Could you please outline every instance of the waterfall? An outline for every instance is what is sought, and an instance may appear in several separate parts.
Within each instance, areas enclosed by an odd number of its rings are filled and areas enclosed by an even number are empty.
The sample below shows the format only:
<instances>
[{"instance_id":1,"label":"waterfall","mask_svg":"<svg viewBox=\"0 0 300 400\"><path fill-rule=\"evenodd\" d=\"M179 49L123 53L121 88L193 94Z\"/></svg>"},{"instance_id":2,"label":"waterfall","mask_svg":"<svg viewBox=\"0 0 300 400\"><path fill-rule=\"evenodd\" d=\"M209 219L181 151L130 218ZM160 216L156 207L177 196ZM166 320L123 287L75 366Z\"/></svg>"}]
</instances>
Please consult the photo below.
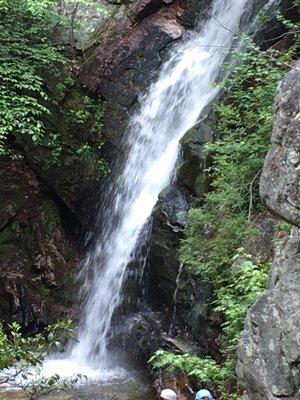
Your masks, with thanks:
<instances>
[{"instance_id":1,"label":"waterfall","mask_svg":"<svg viewBox=\"0 0 300 400\"><path fill-rule=\"evenodd\" d=\"M82 290L87 298L85 303L79 328L78 341L71 353L70 359L82 365L88 365L99 368L109 364L108 340L112 317L121 300L122 288L127 266L134 256L135 249L140 233L145 226L160 193L169 184L178 156L180 139L197 121L202 110L216 95L219 89L213 84L218 78L221 65L234 39L234 33L238 28L247 0L214 0L210 16L198 32L193 32L187 41L177 47L162 69L157 80L139 100L139 109L132 117L127 133L128 155L119 179L113 182L108 194L111 203L104 216L104 228L94 246L88 255L81 273L86 278Z\"/></svg>"},{"instance_id":2,"label":"waterfall","mask_svg":"<svg viewBox=\"0 0 300 400\"><path fill-rule=\"evenodd\" d=\"M77 329L78 341L71 350L68 358L64 360L49 360L44 365L44 373L50 375L58 372L60 376L69 376L79 373L95 379L110 379L116 370L110 368L110 357L108 346L113 314L122 301L122 290L126 272L126 268L135 256L141 234L147 232L147 226L152 210L156 203L160 192L170 183L178 156L180 140L187 131L196 124L203 109L215 98L219 90L216 83L220 77L221 66L239 31L239 26L243 24L245 12L251 14L253 2L248 0L213 0L208 21L199 23L199 29L191 33L188 39L174 49L168 61L164 64L158 77L146 93L139 98L139 108L132 117L126 133L127 156L119 178L113 181L106 193L106 207L102 216L103 226L101 232L94 232L98 237L93 248L88 253L80 275L84 282L80 291L84 300L81 321ZM266 10L278 0L265 1ZM250 24L250 30L255 28L257 22ZM103 210L103 204L98 206Z\"/></svg>"}]
</instances>

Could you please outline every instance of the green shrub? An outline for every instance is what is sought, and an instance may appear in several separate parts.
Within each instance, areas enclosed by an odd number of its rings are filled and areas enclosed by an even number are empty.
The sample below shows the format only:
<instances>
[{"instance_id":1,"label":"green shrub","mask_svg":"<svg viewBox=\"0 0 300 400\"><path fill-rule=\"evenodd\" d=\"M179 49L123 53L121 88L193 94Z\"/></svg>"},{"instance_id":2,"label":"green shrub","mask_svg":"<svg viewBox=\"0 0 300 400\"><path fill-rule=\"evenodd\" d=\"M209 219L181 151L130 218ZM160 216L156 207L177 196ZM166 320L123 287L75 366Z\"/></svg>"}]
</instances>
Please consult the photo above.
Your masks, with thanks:
<instances>
[{"instance_id":1,"label":"green shrub","mask_svg":"<svg viewBox=\"0 0 300 400\"><path fill-rule=\"evenodd\" d=\"M56 14L52 11L53 3L47 0L0 0L0 7L0 136L0 154L5 154L5 143L10 136L29 136L34 142L38 142L43 136L45 132L43 119L50 111L47 105L48 95L46 91L41 71L48 69L53 74L57 73L56 65L65 62L58 50L51 43L50 36L58 21Z\"/></svg>"},{"instance_id":2,"label":"green shrub","mask_svg":"<svg viewBox=\"0 0 300 400\"><path fill-rule=\"evenodd\" d=\"M249 256L244 254L243 249L240 249L236 256L240 261L238 266L232 273L233 277L231 283L219 289L217 293L217 297L214 311L220 313L226 317L223 327L223 337L222 350L224 357L224 363L219 364L210 357L199 357L188 354L175 354L161 350L159 350L150 358L149 363L153 369L164 369L169 372L173 372L179 370L184 372L190 377L196 380L199 385L210 383L214 385L220 394L220 399L236 399L239 386L235 374L235 356L236 348L240 333L242 329L247 311L252 304L264 291L267 275L268 265L254 265L251 261ZM230 393L227 392L227 387L230 387Z\"/></svg>"},{"instance_id":3,"label":"green shrub","mask_svg":"<svg viewBox=\"0 0 300 400\"><path fill-rule=\"evenodd\" d=\"M48 394L53 391L72 386L82 377L78 375L77 377L65 379L61 379L58 374L48 377L42 376L41 369L44 359L51 351L55 350L60 352L64 352L64 343L71 339L73 335L71 319L64 321L60 321L47 327L44 332L28 337L24 337L21 332L21 328L19 324L14 322L5 329L3 324L0 324L0 386L8 382L10 386L22 389L28 399L34 399Z\"/></svg>"},{"instance_id":4,"label":"green shrub","mask_svg":"<svg viewBox=\"0 0 300 400\"><path fill-rule=\"evenodd\" d=\"M202 357L202 358L189 354L176 354L163 350L159 350L150 358L149 363L154 370L163 369L167 372L172 372L181 371L186 373L188 377L196 381L200 386L209 384L214 385L220 396L219 400L235 400L238 398L235 392L230 394L224 392L224 388L229 382L233 385L235 385L236 381L234 377L234 364L231 362L225 362L224 364L220 365L210 357Z\"/></svg>"}]
</instances>

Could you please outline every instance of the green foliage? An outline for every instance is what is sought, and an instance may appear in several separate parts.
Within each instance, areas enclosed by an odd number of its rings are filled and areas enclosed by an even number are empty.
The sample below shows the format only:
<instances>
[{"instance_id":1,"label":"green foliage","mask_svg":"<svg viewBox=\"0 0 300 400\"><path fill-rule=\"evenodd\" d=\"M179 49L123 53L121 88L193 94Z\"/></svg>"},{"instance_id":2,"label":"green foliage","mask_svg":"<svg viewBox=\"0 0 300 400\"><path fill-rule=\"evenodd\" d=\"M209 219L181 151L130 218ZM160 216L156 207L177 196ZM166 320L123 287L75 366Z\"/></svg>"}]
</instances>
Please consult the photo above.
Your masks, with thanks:
<instances>
[{"instance_id":1,"label":"green foliage","mask_svg":"<svg viewBox=\"0 0 300 400\"><path fill-rule=\"evenodd\" d=\"M63 350L62 342L72 337L71 320L66 321L60 321L55 324L48 326L43 333L39 333L32 337L23 337L21 333L21 326L15 322L9 325L10 330L8 334L1 323L0 328L0 369L4 369L13 365L19 362L24 362L34 366L41 364L45 355L49 353L49 351L55 347L59 351Z\"/></svg>"},{"instance_id":2,"label":"green foliage","mask_svg":"<svg viewBox=\"0 0 300 400\"><path fill-rule=\"evenodd\" d=\"M50 113L47 103L48 97L44 85L44 81L40 72L45 69L51 69L53 74L57 71L55 65L64 61L58 50L51 43L49 37L57 22L57 18L52 10L53 2L46 0L1 0L0 7L0 86L0 154L5 153L5 143L10 135L18 136L29 136L34 142L38 142L43 136L45 132L43 117Z\"/></svg>"},{"instance_id":3,"label":"green foliage","mask_svg":"<svg viewBox=\"0 0 300 400\"><path fill-rule=\"evenodd\" d=\"M277 11L277 17L278 21L280 21L283 27L287 29L287 33L291 36L292 34L293 38L293 42L294 40L293 47L294 51L299 51L300 45L300 24L299 20L297 21L292 21L286 18L281 11ZM296 8L298 8L298 13L300 10L300 0L293 0L292 3L291 10L293 5Z\"/></svg>"},{"instance_id":4,"label":"green foliage","mask_svg":"<svg viewBox=\"0 0 300 400\"><path fill-rule=\"evenodd\" d=\"M149 363L154 370L163 369L168 372L172 372L181 371L186 373L191 378L197 381L197 383L201 386L209 384L213 384L220 393L219 400L235 400L239 397L234 393L229 394L225 393L223 389L229 381L233 384L235 383L232 377L234 377L234 364L231 362L226 362L220 366L216 361L209 357L205 357L201 358L187 353L183 354L176 354L162 350L157 350L154 355L150 358Z\"/></svg>"},{"instance_id":5,"label":"green foliage","mask_svg":"<svg viewBox=\"0 0 300 400\"><path fill-rule=\"evenodd\" d=\"M163 369L169 372L174 372L178 370L185 372L190 376L197 379L201 383L209 383L213 378L214 382L219 372L219 368L216 362L212 359L208 357L202 359L198 357L187 354L175 354L167 351L161 350L157 350L154 355L150 358L149 363L153 369Z\"/></svg>"},{"instance_id":6,"label":"green foliage","mask_svg":"<svg viewBox=\"0 0 300 400\"><path fill-rule=\"evenodd\" d=\"M7 154L14 159L21 156L14 148L15 144L23 144L30 140L41 148L48 149L49 156L45 158L44 165L48 168L54 166L61 166L70 153L77 156L82 163L91 163L92 168L103 174L109 170L101 156L102 142L99 138L102 127L104 114L104 106L102 100L86 95L80 102L80 107L68 108L64 105L66 98L72 90L76 90L76 77L70 70L71 66L61 68L67 62L62 55L59 48L52 43L51 39L59 29L69 23L74 23L74 17L72 21L54 12L54 2L50 0L1 0L0 6L0 154ZM80 129L96 137L88 141L84 136L81 142L69 138L66 140L65 136ZM71 0L67 2L73 4L75 12L79 4L89 5L95 3L91 0ZM59 127L58 131L51 131L46 121L52 118L57 120ZM46 77L50 75L54 87L50 90L46 88ZM67 123L59 117L59 108L63 108L67 115Z\"/></svg>"},{"instance_id":7,"label":"green foliage","mask_svg":"<svg viewBox=\"0 0 300 400\"><path fill-rule=\"evenodd\" d=\"M48 168L52 166L62 166L63 164L65 155L71 153L84 165L88 165L102 175L109 173L109 166L102 156L102 151L104 142L101 136L105 111L105 105L100 98L87 95L82 96L82 93L79 91L80 98L70 99L69 104L67 101L62 112L62 118L60 122L64 133L49 133L43 142L44 146L50 149L51 155L46 164ZM61 85L61 89L64 93L78 90L70 74L68 78ZM73 136L73 132L77 133L71 138L68 136Z\"/></svg>"},{"instance_id":8,"label":"green foliage","mask_svg":"<svg viewBox=\"0 0 300 400\"><path fill-rule=\"evenodd\" d=\"M251 255L246 255L241 247L233 259L236 264L235 268L231 268L231 273L232 277L229 283L218 290L214 311L222 314L225 318L225 323L222 325L223 329L223 338L224 342L223 347L227 357L230 353L234 359L236 348L238 342L240 333L243 327L246 314L247 311L257 298L263 293L266 284L267 274L269 267L269 263L256 265L251 260Z\"/></svg>"},{"instance_id":9,"label":"green foliage","mask_svg":"<svg viewBox=\"0 0 300 400\"><path fill-rule=\"evenodd\" d=\"M289 235L291 232L293 225L288 222L284 221L280 221L277 225L278 229L279 229L285 233L285 234Z\"/></svg>"},{"instance_id":10,"label":"green foliage","mask_svg":"<svg viewBox=\"0 0 300 400\"><path fill-rule=\"evenodd\" d=\"M69 109L69 113L71 124L85 124L91 121L92 122L89 128L92 133L97 134L101 132L103 126L104 110L104 104L99 101L98 99L92 98L86 95L83 99L83 106L79 108L75 109Z\"/></svg>"},{"instance_id":11,"label":"green foliage","mask_svg":"<svg viewBox=\"0 0 300 400\"><path fill-rule=\"evenodd\" d=\"M225 316L225 321L222 326L223 330L223 341L222 348L225 359L225 363L219 364L214 360L209 357L199 357L188 354L174 354L159 349L149 361L153 369L164 369L169 372L179 370L184 372L190 377L196 380L199 385L210 383L214 384L220 394L220 399L231 399L233 400L237 398L238 384L235 374L235 356L236 348L240 333L242 329L247 311L253 303L264 291L267 275L268 265L254 265L251 261L251 256L244 253L243 249L239 249L233 261L238 261L238 266L232 272L232 282L218 290L215 302L215 311ZM226 387L231 387L230 393L227 392Z\"/></svg>"},{"instance_id":12,"label":"green foliage","mask_svg":"<svg viewBox=\"0 0 300 400\"><path fill-rule=\"evenodd\" d=\"M0 368L1 372L0 385L8 382L13 386L21 388L29 399L33 399L49 393L54 390L58 390L67 386L73 385L82 377L78 376L73 379L62 379L56 374L49 377L43 377L41 374L41 367L44 359L51 351L55 350L60 352L64 352L64 343L72 338L72 320L60 321L47 327L44 332L28 337L24 337L21 332L21 328L19 324L15 322L8 326L9 330L5 329L2 323L0 326Z\"/></svg>"}]
</instances>

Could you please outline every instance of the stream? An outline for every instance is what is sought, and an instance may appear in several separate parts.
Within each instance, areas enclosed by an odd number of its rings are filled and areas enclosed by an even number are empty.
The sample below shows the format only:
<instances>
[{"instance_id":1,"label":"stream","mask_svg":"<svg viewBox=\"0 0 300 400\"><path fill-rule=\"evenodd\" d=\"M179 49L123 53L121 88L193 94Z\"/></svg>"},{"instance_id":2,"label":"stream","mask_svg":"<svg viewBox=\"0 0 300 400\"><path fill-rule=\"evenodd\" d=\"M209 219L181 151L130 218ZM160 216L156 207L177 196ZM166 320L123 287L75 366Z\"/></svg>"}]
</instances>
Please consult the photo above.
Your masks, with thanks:
<instances>
[{"instance_id":1,"label":"stream","mask_svg":"<svg viewBox=\"0 0 300 400\"><path fill-rule=\"evenodd\" d=\"M104 400L154 400L155 398L154 393L146 373L138 373L136 372L126 379L113 379L108 381L90 382L72 389L63 391L58 393L53 393L48 396L41 397L41 399L48 400ZM0 392L0 399L5 400L16 399L25 400L26 398L22 392L18 390L9 390Z\"/></svg>"}]
</instances>

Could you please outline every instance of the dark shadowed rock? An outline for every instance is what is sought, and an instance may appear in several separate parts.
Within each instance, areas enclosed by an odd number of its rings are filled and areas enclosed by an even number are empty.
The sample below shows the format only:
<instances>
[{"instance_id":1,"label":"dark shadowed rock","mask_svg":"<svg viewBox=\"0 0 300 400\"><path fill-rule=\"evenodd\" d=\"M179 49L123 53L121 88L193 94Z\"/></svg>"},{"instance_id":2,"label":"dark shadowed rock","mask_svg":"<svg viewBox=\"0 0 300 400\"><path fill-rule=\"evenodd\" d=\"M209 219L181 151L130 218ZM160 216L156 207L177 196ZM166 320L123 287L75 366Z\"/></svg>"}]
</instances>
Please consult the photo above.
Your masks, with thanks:
<instances>
[{"instance_id":1,"label":"dark shadowed rock","mask_svg":"<svg viewBox=\"0 0 300 400\"><path fill-rule=\"evenodd\" d=\"M173 390L176 392L178 400L192 400L196 397L192 389L192 386L190 381L186 374L182 372L172 373L167 373L163 371L159 371L153 374L153 378L154 382L153 385L157 395L157 398L160 398L160 394L163 389L168 388Z\"/></svg>"},{"instance_id":2,"label":"dark shadowed rock","mask_svg":"<svg viewBox=\"0 0 300 400\"><path fill-rule=\"evenodd\" d=\"M266 201L268 207L296 226L300 226L300 61L285 77L278 90L274 106L274 127L271 142L271 147L266 158L261 177L260 188L261 197Z\"/></svg>"},{"instance_id":3,"label":"dark shadowed rock","mask_svg":"<svg viewBox=\"0 0 300 400\"><path fill-rule=\"evenodd\" d=\"M120 150L121 137L124 137L129 118L135 107L140 93L146 90L153 79L157 74L162 62L165 53L171 44L182 38L186 28L177 20L188 8L186 3L172 0L138 0L128 8L123 8L98 31L94 36L92 45L85 54L85 60L79 76L80 80L89 90L101 94L107 102L107 111L104 123L104 133L117 147L115 154Z\"/></svg>"},{"instance_id":4,"label":"dark shadowed rock","mask_svg":"<svg viewBox=\"0 0 300 400\"><path fill-rule=\"evenodd\" d=\"M152 232L148 258L148 265L151 289L151 301L157 301L161 304L173 307L174 303L173 296L176 285L175 281L178 273L180 263L178 257L178 249L180 238L183 238L183 230L186 224L187 212L189 208L189 203L187 193L182 189L170 186L161 193L153 214L153 228Z\"/></svg>"},{"instance_id":5,"label":"dark shadowed rock","mask_svg":"<svg viewBox=\"0 0 300 400\"><path fill-rule=\"evenodd\" d=\"M46 188L41 185L32 171L21 161L16 162L2 157L0 161L0 178L1 182L0 193L0 319L7 321L17 321L29 330L35 330L37 326L53 322L55 318L66 314L67 295L66 286L71 296L71 280L70 276L75 264L76 249L74 243L67 237L62 223L60 210L55 203L45 194Z\"/></svg>"},{"instance_id":6,"label":"dark shadowed rock","mask_svg":"<svg viewBox=\"0 0 300 400\"><path fill-rule=\"evenodd\" d=\"M204 114L200 122L185 134L181 141L182 155L180 164L178 167L176 175L176 181L178 185L184 187L191 195L196 196L199 201L203 200L203 195L208 189L208 178L205 169L207 168L209 160L207 155L204 151L204 146L209 143L213 142L217 135L216 130L216 120L214 111L211 110ZM211 108L212 104L208 107Z\"/></svg>"}]
</instances>

